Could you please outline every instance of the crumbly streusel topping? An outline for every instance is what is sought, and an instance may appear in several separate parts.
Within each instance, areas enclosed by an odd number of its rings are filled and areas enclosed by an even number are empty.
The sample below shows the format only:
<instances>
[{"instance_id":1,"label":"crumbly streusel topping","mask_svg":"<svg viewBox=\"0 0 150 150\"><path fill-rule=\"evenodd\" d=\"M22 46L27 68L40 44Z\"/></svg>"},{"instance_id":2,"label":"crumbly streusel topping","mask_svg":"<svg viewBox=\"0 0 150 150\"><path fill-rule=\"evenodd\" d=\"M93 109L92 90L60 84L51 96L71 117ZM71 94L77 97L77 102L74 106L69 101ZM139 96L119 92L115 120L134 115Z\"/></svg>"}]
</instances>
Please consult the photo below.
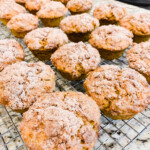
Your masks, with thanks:
<instances>
[{"instance_id":1,"label":"crumbly streusel topping","mask_svg":"<svg viewBox=\"0 0 150 150\"><path fill-rule=\"evenodd\" d=\"M113 115L118 115L123 114L129 116L127 115L135 114L142 111L148 106L148 102L150 97L150 91L149 86L146 80L141 74L134 70L129 68L125 68L121 69L117 66L111 65L103 65L91 73L89 75L87 79L85 80L84 85L88 94L95 100L102 110L110 112Z\"/></svg>"},{"instance_id":2,"label":"crumbly streusel topping","mask_svg":"<svg viewBox=\"0 0 150 150\"><path fill-rule=\"evenodd\" d=\"M8 66L1 72L0 73L0 96L1 94L0 101L1 103L9 107L14 110L23 110L29 108L33 103L39 99L39 97L45 93L49 93L53 91L55 86L55 78L54 73L50 67L51 66L45 65L43 62L33 63L20 62Z\"/></svg>"},{"instance_id":3,"label":"crumbly streusel topping","mask_svg":"<svg viewBox=\"0 0 150 150\"><path fill-rule=\"evenodd\" d=\"M14 16L20 13L26 13L26 11L24 7L14 2L14 0L1 0L0 3L0 18L9 19L10 19Z\"/></svg>"},{"instance_id":4,"label":"crumbly streusel topping","mask_svg":"<svg viewBox=\"0 0 150 150\"><path fill-rule=\"evenodd\" d=\"M21 45L16 40L12 40L4 39L5 40L0 40L0 71L1 71L8 65L16 62L21 61L24 59L25 55L25 54Z\"/></svg>"},{"instance_id":5,"label":"crumbly streusel topping","mask_svg":"<svg viewBox=\"0 0 150 150\"><path fill-rule=\"evenodd\" d=\"M32 31L27 34L24 39L25 42L29 49L30 48L32 50L50 50L57 49L58 47L63 45L64 44L68 43L68 38L64 32L60 29L54 28L44 27L46 28L39 28Z\"/></svg>"},{"instance_id":6,"label":"crumbly streusel topping","mask_svg":"<svg viewBox=\"0 0 150 150\"><path fill-rule=\"evenodd\" d=\"M127 50L127 59L129 62L129 66L134 69L140 72L149 76L150 76L150 41L146 42L143 42L139 44L137 44L135 43L128 52Z\"/></svg>"},{"instance_id":7,"label":"crumbly streusel topping","mask_svg":"<svg viewBox=\"0 0 150 150\"><path fill-rule=\"evenodd\" d=\"M60 24L61 29L67 33L84 33L92 31L99 26L99 21L95 18L94 18L88 14L85 13L83 14L71 16L69 16L63 19Z\"/></svg>"},{"instance_id":8,"label":"crumbly streusel topping","mask_svg":"<svg viewBox=\"0 0 150 150\"><path fill-rule=\"evenodd\" d=\"M40 148L41 150L50 149L64 149L68 150L71 149L75 149L82 150L83 148L88 149L92 149L97 139L98 131L98 127L100 124L100 112L98 107L94 101L89 97L79 92L57 92L55 93L48 94L44 96L30 108L28 112L24 113L23 120L20 125L22 136L28 148L35 149Z\"/></svg>"},{"instance_id":9,"label":"crumbly streusel topping","mask_svg":"<svg viewBox=\"0 0 150 150\"><path fill-rule=\"evenodd\" d=\"M107 3L109 4L104 4L99 6L94 10L93 15L93 16L99 20L103 19L105 20L114 21L118 21L123 18L126 14L126 9L120 5L113 3Z\"/></svg>"},{"instance_id":10,"label":"crumbly streusel topping","mask_svg":"<svg viewBox=\"0 0 150 150\"><path fill-rule=\"evenodd\" d=\"M139 35L150 35L150 13L138 13L134 14L125 16L121 21L120 19L120 25L132 31L134 34Z\"/></svg>"},{"instance_id":11,"label":"crumbly streusel topping","mask_svg":"<svg viewBox=\"0 0 150 150\"><path fill-rule=\"evenodd\" d=\"M132 45L132 41L133 35L130 31L122 27L114 25L105 25L98 28L94 31L92 33L89 41L92 46L97 48L99 49L103 49L113 51L120 51L125 49Z\"/></svg>"},{"instance_id":12,"label":"crumbly streusel topping","mask_svg":"<svg viewBox=\"0 0 150 150\"><path fill-rule=\"evenodd\" d=\"M61 47L52 55L51 59L53 63L56 67L57 69L62 71L65 72L70 73L73 78L75 77L79 77L83 74L87 74L88 72L97 68L101 60L100 57L98 50L94 48L89 44L84 44L83 42L75 43L72 42L72 43L67 44Z\"/></svg>"},{"instance_id":13,"label":"crumbly streusel topping","mask_svg":"<svg viewBox=\"0 0 150 150\"><path fill-rule=\"evenodd\" d=\"M14 30L18 32L23 32L30 31L37 28L38 26L38 17L34 15L27 13L21 13L17 15L16 15L13 17L11 19L8 23L7 26L9 29Z\"/></svg>"},{"instance_id":14,"label":"crumbly streusel topping","mask_svg":"<svg viewBox=\"0 0 150 150\"><path fill-rule=\"evenodd\" d=\"M51 0L26 0L25 6L28 10L33 11L39 11L43 5L44 5L50 1Z\"/></svg>"},{"instance_id":15,"label":"crumbly streusel topping","mask_svg":"<svg viewBox=\"0 0 150 150\"><path fill-rule=\"evenodd\" d=\"M67 7L70 11L75 12L84 12L90 10L92 8L93 4L92 0L71 0L67 3Z\"/></svg>"},{"instance_id":16,"label":"crumbly streusel topping","mask_svg":"<svg viewBox=\"0 0 150 150\"><path fill-rule=\"evenodd\" d=\"M61 2L49 1L51 2L47 3L44 5L42 7L37 13L37 16L40 18L47 18L52 19L61 17L66 15L68 11L68 10Z\"/></svg>"}]
</instances>

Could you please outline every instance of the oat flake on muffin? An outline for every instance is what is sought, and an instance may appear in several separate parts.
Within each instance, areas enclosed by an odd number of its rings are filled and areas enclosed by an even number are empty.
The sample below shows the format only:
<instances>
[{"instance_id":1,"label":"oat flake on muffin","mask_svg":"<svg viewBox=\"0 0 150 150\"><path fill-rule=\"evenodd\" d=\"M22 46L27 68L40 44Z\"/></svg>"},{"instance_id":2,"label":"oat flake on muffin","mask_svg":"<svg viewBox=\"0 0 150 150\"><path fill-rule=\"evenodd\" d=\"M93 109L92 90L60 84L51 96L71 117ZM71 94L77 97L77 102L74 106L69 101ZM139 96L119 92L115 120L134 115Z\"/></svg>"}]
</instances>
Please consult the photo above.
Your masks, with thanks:
<instances>
[{"instance_id":1,"label":"oat flake on muffin","mask_svg":"<svg viewBox=\"0 0 150 150\"><path fill-rule=\"evenodd\" d=\"M27 147L31 150L39 149L42 150L48 150L52 149L61 150L81 150L85 149L92 150L98 138L98 131L100 127L100 112L98 107L94 101L88 96L82 93L78 92L57 92L49 94L44 95L40 100L33 104L33 106L24 114L23 119L19 127L24 141Z\"/></svg>"},{"instance_id":2,"label":"oat flake on muffin","mask_svg":"<svg viewBox=\"0 0 150 150\"><path fill-rule=\"evenodd\" d=\"M119 68L119 66L111 65L103 65L95 70L95 71L91 72L88 77L84 82L84 86L88 95L90 96L96 101L100 108L103 113L107 116L113 119L119 119L124 120L129 119L133 117L140 112L144 111L144 109L148 107L148 104L150 96L150 89L148 84L145 78L141 74L134 70L129 68Z\"/></svg>"},{"instance_id":3,"label":"oat flake on muffin","mask_svg":"<svg viewBox=\"0 0 150 150\"><path fill-rule=\"evenodd\" d=\"M1 95L0 99L0 103L10 108L14 111L22 113L23 112L27 110L34 102L38 100L40 96L41 96L45 93L49 93L53 91L55 87L55 77L54 73L50 67L41 62L33 63L19 62L8 66L1 72L0 73L0 95Z\"/></svg>"}]
</instances>

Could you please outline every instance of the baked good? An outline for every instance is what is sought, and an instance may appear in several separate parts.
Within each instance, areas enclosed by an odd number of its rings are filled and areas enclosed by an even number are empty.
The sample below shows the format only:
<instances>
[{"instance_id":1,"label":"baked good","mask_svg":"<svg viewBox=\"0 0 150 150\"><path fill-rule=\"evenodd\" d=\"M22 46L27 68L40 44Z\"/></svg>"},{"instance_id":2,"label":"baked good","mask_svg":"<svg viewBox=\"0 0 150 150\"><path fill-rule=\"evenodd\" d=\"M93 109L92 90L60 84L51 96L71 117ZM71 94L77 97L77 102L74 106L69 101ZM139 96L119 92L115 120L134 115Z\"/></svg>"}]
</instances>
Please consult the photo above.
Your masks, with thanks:
<instances>
[{"instance_id":1,"label":"baked good","mask_svg":"<svg viewBox=\"0 0 150 150\"><path fill-rule=\"evenodd\" d=\"M14 63L19 62L23 60L24 60L25 54L23 49L20 43L19 43L15 40L7 39L3 39L5 40L0 40L0 71L1 71L7 66Z\"/></svg>"},{"instance_id":2,"label":"baked good","mask_svg":"<svg viewBox=\"0 0 150 150\"><path fill-rule=\"evenodd\" d=\"M51 1L47 3L43 6L41 8L37 13L37 15L42 21L45 26L55 27L59 26L60 22L68 12L68 9L60 2Z\"/></svg>"},{"instance_id":3,"label":"baked good","mask_svg":"<svg viewBox=\"0 0 150 150\"><path fill-rule=\"evenodd\" d=\"M66 7L74 14L75 13L79 13L88 12L90 9L91 11L91 9L93 5L93 4L92 0L71 0L67 3Z\"/></svg>"},{"instance_id":4,"label":"baked good","mask_svg":"<svg viewBox=\"0 0 150 150\"><path fill-rule=\"evenodd\" d=\"M18 62L16 63L8 66L1 72L0 73L0 95L1 95L0 99L0 103L10 108L14 111L19 112L21 113L26 111L33 103L39 99L39 97L46 93L49 93L53 91L55 87L55 78L54 73L50 67L50 66L43 64L45 63L40 62L34 63Z\"/></svg>"},{"instance_id":5,"label":"baked good","mask_svg":"<svg viewBox=\"0 0 150 150\"><path fill-rule=\"evenodd\" d=\"M85 78L86 75L91 71L97 68L101 60L100 57L98 50L94 48L89 44L84 44L83 42L75 43L71 42L71 43L64 45L61 47L52 55L51 60L54 65L62 75L64 77L70 80L79 80Z\"/></svg>"},{"instance_id":6,"label":"baked good","mask_svg":"<svg viewBox=\"0 0 150 150\"><path fill-rule=\"evenodd\" d=\"M69 16L65 18L61 21L60 26L63 31L67 33L70 40L76 42L83 41L87 41L89 38L90 33L96 28L99 26L99 21L95 18L94 18L88 14L86 13L82 13L84 14Z\"/></svg>"},{"instance_id":7,"label":"baked good","mask_svg":"<svg viewBox=\"0 0 150 150\"><path fill-rule=\"evenodd\" d=\"M88 95L90 96L96 101L104 115L105 115L113 119L118 119L125 120L130 119L140 112L144 111L144 109L148 107L148 103L150 96L150 89L148 84L145 78L141 74L134 70L129 68L119 68L119 66L111 65L103 65L95 70L95 71L91 72L88 77L84 82L84 86Z\"/></svg>"},{"instance_id":8,"label":"baked good","mask_svg":"<svg viewBox=\"0 0 150 150\"><path fill-rule=\"evenodd\" d=\"M25 4L26 0L16 0L14 1L20 4Z\"/></svg>"},{"instance_id":9,"label":"baked good","mask_svg":"<svg viewBox=\"0 0 150 150\"><path fill-rule=\"evenodd\" d=\"M36 12L40 10L43 5L50 1L51 0L26 0L25 7L31 12L35 14Z\"/></svg>"},{"instance_id":10,"label":"baked good","mask_svg":"<svg viewBox=\"0 0 150 150\"><path fill-rule=\"evenodd\" d=\"M64 4L66 4L71 0L56 0L54 1L58 1Z\"/></svg>"},{"instance_id":11,"label":"baked good","mask_svg":"<svg viewBox=\"0 0 150 150\"><path fill-rule=\"evenodd\" d=\"M24 7L14 2L14 0L1 0L0 3L0 19L3 23L5 26L11 18L16 15L20 13L26 13L26 11Z\"/></svg>"},{"instance_id":12,"label":"baked good","mask_svg":"<svg viewBox=\"0 0 150 150\"><path fill-rule=\"evenodd\" d=\"M59 47L67 43L68 43L68 38L66 34L60 29L54 28L44 27L46 28L39 28L34 30L30 32L25 36L24 41L27 46L37 57L37 54L40 58L42 56L43 59L45 59L45 56L48 56L48 61L50 57L48 54L49 52L50 56L54 51L55 50ZM47 51L48 53L45 52ZM47 60L47 57L46 58Z\"/></svg>"},{"instance_id":13,"label":"baked good","mask_svg":"<svg viewBox=\"0 0 150 150\"><path fill-rule=\"evenodd\" d=\"M93 13L93 16L99 20L106 20L111 22L115 22L121 20L126 14L126 9L120 5L115 3L106 3L108 4L104 4L97 6L99 7L96 7Z\"/></svg>"},{"instance_id":14,"label":"baked good","mask_svg":"<svg viewBox=\"0 0 150 150\"><path fill-rule=\"evenodd\" d=\"M127 59L129 63L129 66L139 72L144 75L149 83L150 83L150 41L146 41L148 42L143 42L139 44L134 43L134 45L130 48L131 49L127 51Z\"/></svg>"},{"instance_id":15,"label":"baked good","mask_svg":"<svg viewBox=\"0 0 150 150\"><path fill-rule=\"evenodd\" d=\"M79 92L54 92L56 93L46 94L30 108L27 112L23 114L23 119L19 126L23 139L27 147L31 150L60 150L91 150L95 144L98 137L98 130L100 126L100 112L98 107L95 102L91 98L84 94Z\"/></svg>"},{"instance_id":16,"label":"baked good","mask_svg":"<svg viewBox=\"0 0 150 150\"><path fill-rule=\"evenodd\" d=\"M126 16L122 19L120 21L120 26L122 26L130 30L136 35L141 36L150 35L150 13L133 13L135 14L131 14Z\"/></svg>"},{"instance_id":17,"label":"baked good","mask_svg":"<svg viewBox=\"0 0 150 150\"><path fill-rule=\"evenodd\" d=\"M125 49L132 45L132 41L133 35L130 31L122 27L114 25L105 25L98 28L94 31L91 34L90 39L89 41L92 46L98 49L101 55L104 59L108 59L110 60L115 59L121 57Z\"/></svg>"}]
</instances>

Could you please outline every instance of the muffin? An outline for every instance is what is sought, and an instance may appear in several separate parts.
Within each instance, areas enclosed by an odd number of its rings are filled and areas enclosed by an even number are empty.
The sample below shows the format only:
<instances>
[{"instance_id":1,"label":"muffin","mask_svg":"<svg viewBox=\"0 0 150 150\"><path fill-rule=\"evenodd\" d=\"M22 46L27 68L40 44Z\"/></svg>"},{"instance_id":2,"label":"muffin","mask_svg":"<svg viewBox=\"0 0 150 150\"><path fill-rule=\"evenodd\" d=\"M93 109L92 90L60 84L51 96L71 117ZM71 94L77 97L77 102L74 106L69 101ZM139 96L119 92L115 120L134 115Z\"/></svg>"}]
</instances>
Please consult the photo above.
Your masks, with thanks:
<instances>
[{"instance_id":1,"label":"muffin","mask_svg":"<svg viewBox=\"0 0 150 150\"><path fill-rule=\"evenodd\" d=\"M49 94L45 94L40 100L33 104L33 106L27 112L23 114L23 119L19 126L23 139L27 147L31 150L50 150L54 149L59 150L92 150L97 140L99 135L98 131L100 127L100 112L98 107L94 101L89 97L79 92L56 92Z\"/></svg>"},{"instance_id":2,"label":"muffin","mask_svg":"<svg viewBox=\"0 0 150 150\"><path fill-rule=\"evenodd\" d=\"M51 60L54 65L64 78L65 78L69 80L79 80L85 78L86 75L91 71L97 68L101 60L100 57L98 50L94 48L89 44L84 44L83 42L75 43L71 42L71 43L64 45L61 47L52 55Z\"/></svg>"},{"instance_id":3,"label":"muffin","mask_svg":"<svg viewBox=\"0 0 150 150\"><path fill-rule=\"evenodd\" d=\"M40 10L43 5L50 1L51 0L26 0L25 7L31 12L35 14L36 12Z\"/></svg>"},{"instance_id":4,"label":"muffin","mask_svg":"<svg viewBox=\"0 0 150 150\"><path fill-rule=\"evenodd\" d=\"M49 1L51 2L47 3L43 6L42 7L37 13L37 15L41 20L45 26L54 27L55 27L59 26L60 22L68 12L68 10L61 2Z\"/></svg>"},{"instance_id":5,"label":"muffin","mask_svg":"<svg viewBox=\"0 0 150 150\"><path fill-rule=\"evenodd\" d=\"M19 62L23 60L24 60L25 54L23 49L21 45L15 40L3 39L5 40L0 40L0 71L1 71L7 66L14 63Z\"/></svg>"},{"instance_id":6,"label":"muffin","mask_svg":"<svg viewBox=\"0 0 150 150\"><path fill-rule=\"evenodd\" d=\"M40 98L43 94L52 92L54 90L55 86L55 78L54 73L50 67L51 66L46 65L42 62L34 63L19 62L8 66L1 72L0 73L0 95L1 95L0 99L0 103L10 108L14 111L21 113L25 112L32 104Z\"/></svg>"},{"instance_id":7,"label":"muffin","mask_svg":"<svg viewBox=\"0 0 150 150\"><path fill-rule=\"evenodd\" d=\"M144 75L149 83L150 83L150 41L146 42L143 42L139 44L134 43L133 47L130 47L132 48L128 51L127 52L127 59L129 62L129 66L139 72Z\"/></svg>"},{"instance_id":8,"label":"muffin","mask_svg":"<svg viewBox=\"0 0 150 150\"><path fill-rule=\"evenodd\" d=\"M56 0L54 1L58 1L64 4L66 4L71 0Z\"/></svg>"},{"instance_id":9,"label":"muffin","mask_svg":"<svg viewBox=\"0 0 150 150\"><path fill-rule=\"evenodd\" d=\"M27 0L16 0L14 1L20 4L24 5Z\"/></svg>"},{"instance_id":10,"label":"muffin","mask_svg":"<svg viewBox=\"0 0 150 150\"><path fill-rule=\"evenodd\" d=\"M144 111L144 109L148 107L148 103L150 96L150 91L149 86L145 78L141 74L134 70L129 68L122 68L122 69L117 66L113 65L103 65L95 70L95 71L91 72L88 77L84 82L84 86L88 95L90 96L96 101L104 115L116 120L117 119L125 120L130 119L140 112Z\"/></svg>"},{"instance_id":11,"label":"muffin","mask_svg":"<svg viewBox=\"0 0 150 150\"><path fill-rule=\"evenodd\" d=\"M40 59L45 59L49 60L50 56L56 49L65 44L68 43L68 38L66 34L60 29L54 28L44 27L46 28L39 28L34 30L30 32L25 36L24 41L28 48Z\"/></svg>"},{"instance_id":12,"label":"muffin","mask_svg":"<svg viewBox=\"0 0 150 150\"><path fill-rule=\"evenodd\" d=\"M21 13L17 15L11 18L12 19L8 22L7 26L11 31L14 35L16 37L22 38L30 31L37 28L38 26L38 17L28 13Z\"/></svg>"},{"instance_id":13,"label":"muffin","mask_svg":"<svg viewBox=\"0 0 150 150\"><path fill-rule=\"evenodd\" d=\"M136 14L131 14L124 17L124 18L120 20L120 26L122 26L132 31L135 35L142 36L146 36L150 35L150 13L134 13Z\"/></svg>"},{"instance_id":14,"label":"muffin","mask_svg":"<svg viewBox=\"0 0 150 150\"><path fill-rule=\"evenodd\" d=\"M87 41L89 38L90 34L93 30L99 26L99 21L95 18L94 18L88 14L84 13L83 14L71 16L69 16L65 18L61 21L60 26L63 31L67 33L70 40L76 42L83 41Z\"/></svg>"},{"instance_id":15,"label":"muffin","mask_svg":"<svg viewBox=\"0 0 150 150\"><path fill-rule=\"evenodd\" d=\"M92 32L91 36L89 41L92 46L98 49L102 57L102 58L110 60L115 59L121 57L125 49L132 45L132 41L133 35L130 31L122 27L114 25L106 25L99 27L99 28Z\"/></svg>"},{"instance_id":16,"label":"muffin","mask_svg":"<svg viewBox=\"0 0 150 150\"><path fill-rule=\"evenodd\" d=\"M119 5L115 3L107 3L109 4L104 4L100 5L96 8L95 9L93 13L93 16L99 20L102 22L100 23L105 23L107 20L109 23L113 23L117 22L123 18L126 14L126 9L120 5Z\"/></svg>"},{"instance_id":17,"label":"muffin","mask_svg":"<svg viewBox=\"0 0 150 150\"><path fill-rule=\"evenodd\" d=\"M66 7L67 5L67 7L72 13L73 14L87 12L91 12L88 10L92 10L91 9L93 5L93 4L92 0L71 0L67 3Z\"/></svg>"},{"instance_id":18,"label":"muffin","mask_svg":"<svg viewBox=\"0 0 150 150\"><path fill-rule=\"evenodd\" d=\"M1 0L0 3L0 19L3 23L5 26L11 18L16 15L20 13L26 13L26 11L24 7L14 2L14 0Z\"/></svg>"}]
</instances>

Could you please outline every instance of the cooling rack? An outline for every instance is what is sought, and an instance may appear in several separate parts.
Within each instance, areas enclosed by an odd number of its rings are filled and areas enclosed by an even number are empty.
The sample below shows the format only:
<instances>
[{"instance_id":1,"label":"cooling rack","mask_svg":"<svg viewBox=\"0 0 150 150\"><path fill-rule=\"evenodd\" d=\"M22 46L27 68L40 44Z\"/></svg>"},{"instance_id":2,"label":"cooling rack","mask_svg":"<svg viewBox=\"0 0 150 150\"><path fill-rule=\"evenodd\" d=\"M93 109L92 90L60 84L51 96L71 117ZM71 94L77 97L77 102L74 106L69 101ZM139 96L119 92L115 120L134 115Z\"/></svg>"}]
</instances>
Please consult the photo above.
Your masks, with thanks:
<instances>
[{"instance_id":1,"label":"cooling rack","mask_svg":"<svg viewBox=\"0 0 150 150\"><path fill-rule=\"evenodd\" d=\"M150 134L150 107L143 112L137 115L133 118L129 120L124 121L120 120L113 120L109 118L108 118L102 114L101 121L101 129L99 130L100 136L94 148L94 150L105 150L109 149L114 150L140 150L139 145L141 148L141 150L150 150L150 136L147 134ZM27 150L27 148L24 143L21 137L18 127L18 125L22 119L22 114L16 113L11 110L0 104L0 150ZM85 91L83 87L83 84L84 80L80 81L69 81L63 78L57 71L50 61L43 61L47 64L50 65L55 72L56 74L56 91L79 91L85 93ZM22 44L25 51L26 55L25 61L30 62L34 62L38 61L27 48L24 43L22 39L16 39L2 23L0 21L0 39L11 38L15 39L21 43ZM101 65L108 64L112 64L122 66L127 66L128 64L125 58L127 53L123 53L125 54L120 58L116 60L110 61L106 60L102 60ZM123 4L128 10L128 12L138 11L142 10L142 9L128 5ZM95 6L100 3L104 3L113 0L105 0L101 1L97 0L92 0L95 2ZM146 145L146 146L142 148L141 145Z\"/></svg>"}]
</instances>

